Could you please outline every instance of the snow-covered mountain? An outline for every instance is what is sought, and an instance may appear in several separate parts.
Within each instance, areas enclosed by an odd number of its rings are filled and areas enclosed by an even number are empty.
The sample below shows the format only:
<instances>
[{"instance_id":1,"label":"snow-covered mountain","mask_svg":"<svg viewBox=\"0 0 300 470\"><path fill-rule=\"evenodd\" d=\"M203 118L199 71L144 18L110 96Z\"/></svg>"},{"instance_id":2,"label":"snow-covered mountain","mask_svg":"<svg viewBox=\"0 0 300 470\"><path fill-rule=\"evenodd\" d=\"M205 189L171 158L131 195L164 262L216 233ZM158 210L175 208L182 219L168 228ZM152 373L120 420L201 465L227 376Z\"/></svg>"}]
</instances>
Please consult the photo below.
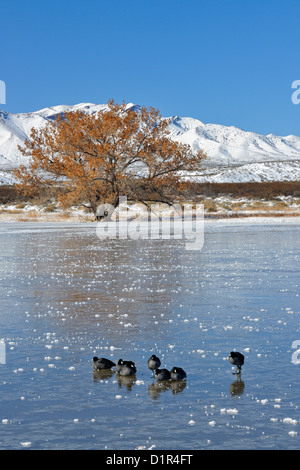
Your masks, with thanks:
<instances>
[{"instance_id":1,"label":"snow-covered mountain","mask_svg":"<svg viewBox=\"0 0 300 470\"><path fill-rule=\"evenodd\" d=\"M300 180L300 137L291 135L282 137L271 134L267 135L262 135L252 132L248 132L233 126L228 127L216 124L205 124L195 118L175 116L171 118L170 129L170 137L177 141L188 144L196 151L202 149L206 152L207 158L203 163L203 172L191 176L198 181L224 182ZM22 144L29 135L32 127L39 128L45 125L48 119L53 119L57 114L79 109L89 113L95 113L106 108L105 104L81 103L73 106L63 105L46 108L34 112L24 113L11 113L0 111L0 183L12 183L11 170L22 162L27 163L18 150L18 145ZM135 105L127 104L128 108Z\"/></svg>"}]
</instances>

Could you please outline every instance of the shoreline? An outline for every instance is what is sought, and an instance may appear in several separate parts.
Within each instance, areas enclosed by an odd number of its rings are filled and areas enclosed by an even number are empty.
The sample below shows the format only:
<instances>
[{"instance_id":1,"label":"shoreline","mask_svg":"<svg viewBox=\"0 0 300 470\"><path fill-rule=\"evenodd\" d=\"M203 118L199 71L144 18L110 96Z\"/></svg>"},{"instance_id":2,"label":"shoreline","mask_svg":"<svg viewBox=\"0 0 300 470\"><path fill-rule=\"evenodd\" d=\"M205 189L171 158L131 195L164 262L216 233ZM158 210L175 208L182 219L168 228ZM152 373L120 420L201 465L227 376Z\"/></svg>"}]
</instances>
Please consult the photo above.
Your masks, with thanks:
<instances>
[{"instance_id":1,"label":"shoreline","mask_svg":"<svg viewBox=\"0 0 300 470\"><path fill-rule=\"evenodd\" d=\"M48 213L40 213L29 211L25 211L21 213L0 213L0 223L25 223L35 223L39 224L46 223L54 223L77 224L79 225L88 223L96 225L101 222L96 221L92 215L86 214L69 213L63 212L47 214ZM257 222L258 220L275 221L282 223L288 219L296 223L300 223L300 212L262 212L226 212L222 213L218 212L214 213L204 213L204 222L233 221L246 221L251 222L254 218ZM141 216L140 221L142 222L147 220ZM175 221L179 219L170 218L170 219ZM129 222L136 219L128 219Z\"/></svg>"},{"instance_id":2,"label":"shoreline","mask_svg":"<svg viewBox=\"0 0 300 470\"><path fill-rule=\"evenodd\" d=\"M180 201L179 206L167 206L161 203L152 203L148 206L138 203L121 204L112 215L112 221L138 220L142 221L147 220L149 216L162 217L166 220L179 220L182 215L189 218L195 216L194 208L196 208L200 217L207 221L222 220L263 218L280 220L286 218L296 219L300 218L300 197L286 196L281 196L270 200L266 199L239 197L232 197L221 195L215 197L202 197L196 200L191 200ZM97 224L94 214L90 213L86 209L74 206L67 209L60 207L58 203L53 199L43 203L15 202L0 204L0 222L7 223L44 223L93 223Z\"/></svg>"},{"instance_id":3,"label":"shoreline","mask_svg":"<svg viewBox=\"0 0 300 470\"><path fill-rule=\"evenodd\" d=\"M174 206L170 206L157 202L145 200L147 207L141 203L130 201L121 204L112 216L112 220L121 220L146 219L149 214L148 209L154 217L159 214L167 219L177 218L182 213L186 216L192 215L192 207L199 209L201 217L208 221L219 220L262 218L276 218L280 220L284 218L295 218L300 217L300 182L289 184L284 182L270 183L242 183L238 185L227 184L203 185L192 187L183 194L178 194L174 201ZM60 206L55 194L42 194L34 199L30 200L19 194L13 186L0 186L0 222L6 223L17 222L55 223L59 222L70 223L97 223L94 214L88 212L86 208L75 206L67 208ZM179 211L175 208L179 206Z\"/></svg>"}]
</instances>

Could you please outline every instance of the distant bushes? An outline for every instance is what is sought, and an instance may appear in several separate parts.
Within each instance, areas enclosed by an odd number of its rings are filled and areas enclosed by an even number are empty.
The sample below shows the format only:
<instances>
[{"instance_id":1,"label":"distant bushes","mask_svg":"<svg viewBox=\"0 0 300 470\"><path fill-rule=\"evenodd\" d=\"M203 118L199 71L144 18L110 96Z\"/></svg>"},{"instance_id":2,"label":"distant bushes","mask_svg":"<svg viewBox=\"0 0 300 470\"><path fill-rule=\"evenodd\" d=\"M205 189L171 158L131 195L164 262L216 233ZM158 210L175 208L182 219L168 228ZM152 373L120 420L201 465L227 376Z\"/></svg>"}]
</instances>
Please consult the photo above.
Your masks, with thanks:
<instances>
[{"instance_id":1,"label":"distant bushes","mask_svg":"<svg viewBox=\"0 0 300 470\"><path fill-rule=\"evenodd\" d=\"M255 182L243 183L204 183L184 182L178 191L169 187L168 191L175 200L177 195L181 199L192 200L196 200L201 197L213 198L221 195L235 197L244 197L246 198L271 200L280 196L287 196L300 197L300 181L298 182L263 182L259 183ZM19 203L30 202L38 204L44 204L56 200L57 193L59 189L58 187L49 188L45 191L41 191L35 198L26 196L21 192L18 192L14 186L0 185L0 204Z\"/></svg>"},{"instance_id":2,"label":"distant bushes","mask_svg":"<svg viewBox=\"0 0 300 470\"><path fill-rule=\"evenodd\" d=\"M22 197L13 186L4 185L0 185L0 203L2 204L15 203L21 202L23 198Z\"/></svg>"},{"instance_id":3,"label":"distant bushes","mask_svg":"<svg viewBox=\"0 0 300 470\"><path fill-rule=\"evenodd\" d=\"M34 197L25 196L23 192L18 190L12 185L0 185L0 204L21 204L27 202L38 203L42 204L57 198L56 197L58 188L47 189L46 191L42 191Z\"/></svg>"},{"instance_id":4,"label":"distant bushes","mask_svg":"<svg viewBox=\"0 0 300 470\"><path fill-rule=\"evenodd\" d=\"M192 198L196 196L216 197L217 196L223 195L235 197L243 197L257 199L272 199L281 196L287 196L300 197L300 181L298 182L262 182L234 183L197 183L189 182L185 183L181 190L182 196L186 196L188 198Z\"/></svg>"}]
</instances>

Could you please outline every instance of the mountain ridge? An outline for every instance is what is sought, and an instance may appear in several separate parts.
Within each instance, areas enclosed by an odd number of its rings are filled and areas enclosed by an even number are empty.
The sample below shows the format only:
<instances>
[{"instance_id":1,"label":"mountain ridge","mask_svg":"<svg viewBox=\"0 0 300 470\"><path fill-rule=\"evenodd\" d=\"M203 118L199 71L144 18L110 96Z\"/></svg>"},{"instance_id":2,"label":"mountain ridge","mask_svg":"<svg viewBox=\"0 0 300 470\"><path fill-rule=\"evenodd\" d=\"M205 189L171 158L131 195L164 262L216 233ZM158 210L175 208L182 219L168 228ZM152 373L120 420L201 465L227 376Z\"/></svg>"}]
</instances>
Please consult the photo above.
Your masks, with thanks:
<instances>
[{"instance_id":1,"label":"mountain ridge","mask_svg":"<svg viewBox=\"0 0 300 470\"><path fill-rule=\"evenodd\" d=\"M199 120L191 117L171 116L169 126L170 138L176 141L190 145L194 152L203 149L207 156L203 163L203 171L187 176L195 181L204 182L281 181L291 181L300 180L300 137L295 135L279 136L272 134L264 135L250 131L246 131L235 126L228 126L210 123L206 124ZM44 126L49 119L54 119L57 114L71 111L80 110L94 114L107 108L107 104L80 103L75 105L57 105L26 113L11 113L0 110L0 183L9 184L13 182L11 173L12 169L22 163L28 163L18 150L18 145L22 145L29 136L32 127L40 128ZM126 107L136 107L134 103L129 103Z\"/></svg>"}]
</instances>

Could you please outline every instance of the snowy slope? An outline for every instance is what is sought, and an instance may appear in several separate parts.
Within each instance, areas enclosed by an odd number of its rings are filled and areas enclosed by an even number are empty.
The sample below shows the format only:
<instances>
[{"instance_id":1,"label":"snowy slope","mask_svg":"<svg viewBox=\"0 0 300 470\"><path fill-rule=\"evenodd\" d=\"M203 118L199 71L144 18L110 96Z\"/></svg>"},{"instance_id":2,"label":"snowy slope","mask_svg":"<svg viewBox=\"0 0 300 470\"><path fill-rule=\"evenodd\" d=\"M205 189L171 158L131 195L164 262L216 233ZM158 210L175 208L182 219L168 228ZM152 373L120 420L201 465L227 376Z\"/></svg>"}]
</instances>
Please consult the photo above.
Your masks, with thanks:
<instances>
[{"instance_id":1,"label":"snowy slope","mask_svg":"<svg viewBox=\"0 0 300 470\"><path fill-rule=\"evenodd\" d=\"M177 141L191 145L194 151L202 149L206 152L208 157L203 164L203 171L197 175L193 175L193 178L199 181L224 182L300 180L300 137L291 135L282 137L271 134L265 136L252 132L248 132L233 126L229 127L215 124L205 124L194 118L176 116L171 118L170 129L170 137ZM105 109L106 105L87 103L81 103L73 106L62 105L46 108L34 112L14 114L0 111L0 183L8 183L12 181L11 170L22 162L26 163L18 150L18 145L22 144L29 135L32 127L40 128L45 125L48 119L53 119L57 114L79 109L89 113L95 113ZM127 107L134 107L132 103Z\"/></svg>"},{"instance_id":2,"label":"snowy slope","mask_svg":"<svg viewBox=\"0 0 300 470\"><path fill-rule=\"evenodd\" d=\"M277 161L299 159L300 155L300 137L293 136L283 137L276 136L272 134L266 136L251 132L248 132L232 126L228 127L222 125L212 124L204 124L198 120L190 118L182 118L176 117L172 119L170 127L172 138L180 142L190 144L194 150L204 149L209 157L207 163L208 166L224 165L231 165L270 161Z\"/></svg>"}]
</instances>

